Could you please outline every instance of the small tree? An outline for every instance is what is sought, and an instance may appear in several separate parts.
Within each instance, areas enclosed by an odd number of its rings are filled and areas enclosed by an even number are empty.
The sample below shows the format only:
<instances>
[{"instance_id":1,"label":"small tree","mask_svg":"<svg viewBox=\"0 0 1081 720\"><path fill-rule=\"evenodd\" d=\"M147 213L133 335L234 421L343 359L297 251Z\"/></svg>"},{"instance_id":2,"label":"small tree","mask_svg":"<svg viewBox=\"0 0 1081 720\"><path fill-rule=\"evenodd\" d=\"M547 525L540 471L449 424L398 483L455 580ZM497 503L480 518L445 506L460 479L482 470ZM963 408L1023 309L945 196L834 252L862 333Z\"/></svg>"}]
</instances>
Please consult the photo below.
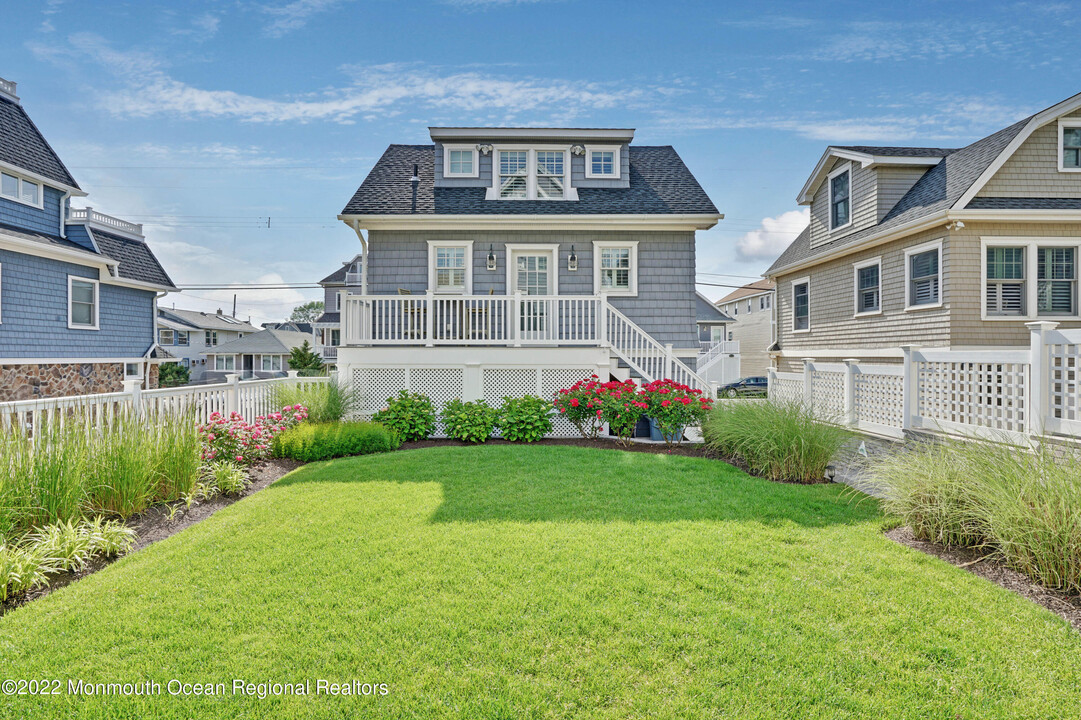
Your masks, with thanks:
<instances>
[{"instance_id":1,"label":"small tree","mask_svg":"<svg viewBox=\"0 0 1081 720\"><path fill-rule=\"evenodd\" d=\"M179 363L162 363L159 367L159 386L163 388L175 387L188 384L190 378L190 370Z\"/></svg>"},{"instance_id":2,"label":"small tree","mask_svg":"<svg viewBox=\"0 0 1081 720\"><path fill-rule=\"evenodd\" d=\"M319 355L312 350L309 341L305 340L302 345L292 349L288 362L290 369L298 371L302 374L310 374L314 372L321 372L324 367L323 363Z\"/></svg>"},{"instance_id":3,"label":"small tree","mask_svg":"<svg viewBox=\"0 0 1081 720\"><path fill-rule=\"evenodd\" d=\"M313 322L319 318L324 312L324 305L323 301L311 301L294 307L290 317L290 322Z\"/></svg>"}]
</instances>

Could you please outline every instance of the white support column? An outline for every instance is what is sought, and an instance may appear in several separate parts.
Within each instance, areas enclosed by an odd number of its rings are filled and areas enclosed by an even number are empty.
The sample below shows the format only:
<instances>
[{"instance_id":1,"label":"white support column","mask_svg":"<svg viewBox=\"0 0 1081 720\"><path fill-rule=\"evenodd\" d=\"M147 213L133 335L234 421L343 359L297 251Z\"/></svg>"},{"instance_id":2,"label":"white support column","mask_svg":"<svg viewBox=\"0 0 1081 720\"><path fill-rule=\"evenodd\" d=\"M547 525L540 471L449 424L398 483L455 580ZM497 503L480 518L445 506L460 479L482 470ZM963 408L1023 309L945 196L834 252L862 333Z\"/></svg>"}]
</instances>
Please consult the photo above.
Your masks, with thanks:
<instances>
[{"instance_id":1,"label":"white support column","mask_svg":"<svg viewBox=\"0 0 1081 720\"><path fill-rule=\"evenodd\" d=\"M1050 372L1048 342L1047 334L1058 327L1058 322L1042 321L1025 323L1030 332L1030 364L1025 409L1025 420L1026 432L1031 435L1041 435L1049 409Z\"/></svg>"},{"instance_id":2,"label":"white support column","mask_svg":"<svg viewBox=\"0 0 1081 720\"><path fill-rule=\"evenodd\" d=\"M918 406L918 381L914 359L914 355L920 346L914 345L901 345L903 355L902 392L902 431L909 431L913 426L913 422Z\"/></svg>"},{"instance_id":3,"label":"white support column","mask_svg":"<svg viewBox=\"0 0 1081 720\"><path fill-rule=\"evenodd\" d=\"M467 362L464 369L463 378L463 400L468 401L480 400L483 396L482 371L481 362Z\"/></svg>"},{"instance_id":4,"label":"white support column","mask_svg":"<svg viewBox=\"0 0 1081 720\"><path fill-rule=\"evenodd\" d=\"M803 358L803 402L808 409L813 409L813 380L814 358Z\"/></svg>"},{"instance_id":5,"label":"white support column","mask_svg":"<svg viewBox=\"0 0 1081 720\"><path fill-rule=\"evenodd\" d=\"M521 347L521 292L515 292L513 300L512 319L512 338L514 347Z\"/></svg>"},{"instance_id":6,"label":"white support column","mask_svg":"<svg viewBox=\"0 0 1081 720\"><path fill-rule=\"evenodd\" d=\"M773 397L776 386L777 376L776 378L777 370L772 364L767 369L767 398Z\"/></svg>"},{"instance_id":7,"label":"white support column","mask_svg":"<svg viewBox=\"0 0 1081 720\"><path fill-rule=\"evenodd\" d=\"M673 348L672 344L668 343L665 346L665 354L663 370L663 379L669 379L671 378L673 363Z\"/></svg>"},{"instance_id":8,"label":"white support column","mask_svg":"<svg viewBox=\"0 0 1081 720\"><path fill-rule=\"evenodd\" d=\"M430 288L425 295L425 333L426 347L433 347L434 332L434 314L435 316L434 294Z\"/></svg>"},{"instance_id":9,"label":"white support column","mask_svg":"<svg viewBox=\"0 0 1081 720\"><path fill-rule=\"evenodd\" d=\"M858 371L858 360L854 359L843 359L845 365L844 382L844 400L843 404L844 422L846 425L853 426L857 425L858 421L855 398L855 382Z\"/></svg>"},{"instance_id":10,"label":"white support column","mask_svg":"<svg viewBox=\"0 0 1081 720\"><path fill-rule=\"evenodd\" d=\"M607 334L608 318L608 304L607 295L602 293L600 297L597 325L597 339L599 347L605 347L609 346Z\"/></svg>"},{"instance_id":11,"label":"white support column","mask_svg":"<svg viewBox=\"0 0 1081 720\"><path fill-rule=\"evenodd\" d=\"M127 394L131 395L131 407L136 417L141 418L145 416L142 399L142 378L138 379L128 379L123 381L123 392Z\"/></svg>"},{"instance_id":12,"label":"white support column","mask_svg":"<svg viewBox=\"0 0 1081 720\"><path fill-rule=\"evenodd\" d=\"M226 414L227 416L234 412L239 412L239 403L240 399L239 388L240 375L235 373L231 373L224 376L228 385L225 392L226 400Z\"/></svg>"}]
</instances>

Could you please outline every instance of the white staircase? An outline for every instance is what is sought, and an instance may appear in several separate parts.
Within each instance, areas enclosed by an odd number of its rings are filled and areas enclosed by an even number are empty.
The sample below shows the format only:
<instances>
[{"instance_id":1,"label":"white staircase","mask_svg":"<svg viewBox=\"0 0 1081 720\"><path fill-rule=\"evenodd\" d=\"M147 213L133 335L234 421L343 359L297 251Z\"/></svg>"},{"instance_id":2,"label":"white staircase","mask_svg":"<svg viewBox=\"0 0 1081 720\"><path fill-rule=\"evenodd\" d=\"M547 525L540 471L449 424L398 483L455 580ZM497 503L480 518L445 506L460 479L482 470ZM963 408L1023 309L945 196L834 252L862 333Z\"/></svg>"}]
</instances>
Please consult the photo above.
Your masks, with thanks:
<instances>
[{"instance_id":1,"label":"white staircase","mask_svg":"<svg viewBox=\"0 0 1081 720\"><path fill-rule=\"evenodd\" d=\"M604 337L613 354L643 379L646 383L665 378L684 384L701 391L707 396L713 397L712 385L673 354L671 346L661 344L618 310L605 301L603 311ZM618 362L613 361L613 374L623 379L624 372L629 377L627 369L618 367Z\"/></svg>"}]
</instances>

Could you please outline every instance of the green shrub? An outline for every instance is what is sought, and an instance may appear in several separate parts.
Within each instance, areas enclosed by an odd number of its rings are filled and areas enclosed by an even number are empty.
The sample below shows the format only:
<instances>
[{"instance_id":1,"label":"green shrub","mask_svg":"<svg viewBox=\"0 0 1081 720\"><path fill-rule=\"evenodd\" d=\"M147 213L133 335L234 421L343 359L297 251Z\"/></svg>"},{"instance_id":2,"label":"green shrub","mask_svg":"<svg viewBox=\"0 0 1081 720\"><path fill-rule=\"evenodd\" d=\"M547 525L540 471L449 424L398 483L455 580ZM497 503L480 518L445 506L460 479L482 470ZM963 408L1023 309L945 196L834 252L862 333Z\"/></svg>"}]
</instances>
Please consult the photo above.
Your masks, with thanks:
<instances>
[{"instance_id":1,"label":"green shrub","mask_svg":"<svg viewBox=\"0 0 1081 720\"><path fill-rule=\"evenodd\" d=\"M220 492L229 495L237 495L243 492L250 484L247 472L242 466L230 461L217 461L206 466L205 473L208 478L208 484L212 484Z\"/></svg>"},{"instance_id":2,"label":"green shrub","mask_svg":"<svg viewBox=\"0 0 1081 720\"><path fill-rule=\"evenodd\" d=\"M1076 455L1044 444L1029 450L1003 444L951 441L927 444L879 459L870 468L870 479L882 495L885 509L910 525L917 537L950 546L971 546L991 549L997 556L1041 584L1071 593L1081 592L1081 459Z\"/></svg>"},{"instance_id":3,"label":"green shrub","mask_svg":"<svg viewBox=\"0 0 1081 720\"><path fill-rule=\"evenodd\" d=\"M810 410L802 405L755 401L718 403L702 426L706 446L724 455L740 458L755 474L777 480L807 483L824 482L825 470L831 459L852 433L843 428L818 421Z\"/></svg>"},{"instance_id":4,"label":"green shrub","mask_svg":"<svg viewBox=\"0 0 1081 720\"><path fill-rule=\"evenodd\" d=\"M499 411L491 407L482 400L466 402L455 398L444 405L441 417L445 431L448 437L470 443L483 443L490 437L499 419Z\"/></svg>"},{"instance_id":5,"label":"green shrub","mask_svg":"<svg viewBox=\"0 0 1081 720\"><path fill-rule=\"evenodd\" d=\"M505 397L499 412L498 426L504 439L516 442L535 442L545 437L552 430L552 418L553 404L549 401L531 394L518 398Z\"/></svg>"},{"instance_id":6,"label":"green shrub","mask_svg":"<svg viewBox=\"0 0 1081 720\"><path fill-rule=\"evenodd\" d=\"M274 405L278 407L301 405L307 408L309 422L334 422L346 419L354 413L358 406L357 397L348 385L339 383L332 379L326 382L297 384L287 383L275 385L272 396Z\"/></svg>"},{"instance_id":7,"label":"green shrub","mask_svg":"<svg viewBox=\"0 0 1081 720\"><path fill-rule=\"evenodd\" d=\"M274 455L309 462L339 457L369 454L394 450L400 445L395 432L379 423L369 422L350 422L346 423L305 423L290 429L278 436L274 442Z\"/></svg>"},{"instance_id":8,"label":"green shrub","mask_svg":"<svg viewBox=\"0 0 1081 720\"><path fill-rule=\"evenodd\" d=\"M374 414L372 420L392 429L401 442L408 442L427 439L434 432L436 424L436 413L432 401L425 395L402 390L397 397L387 399L387 407Z\"/></svg>"},{"instance_id":9,"label":"green shrub","mask_svg":"<svg viewBox=\"0 0 1081 720\"><path fill-rule=\"evenodd\" d=\"M36 547L22 547L9 544L0 544L0 602L16 597L48 583L47 574L56 570L49 564L43 549Z\"/></svg>"}]
</instances>

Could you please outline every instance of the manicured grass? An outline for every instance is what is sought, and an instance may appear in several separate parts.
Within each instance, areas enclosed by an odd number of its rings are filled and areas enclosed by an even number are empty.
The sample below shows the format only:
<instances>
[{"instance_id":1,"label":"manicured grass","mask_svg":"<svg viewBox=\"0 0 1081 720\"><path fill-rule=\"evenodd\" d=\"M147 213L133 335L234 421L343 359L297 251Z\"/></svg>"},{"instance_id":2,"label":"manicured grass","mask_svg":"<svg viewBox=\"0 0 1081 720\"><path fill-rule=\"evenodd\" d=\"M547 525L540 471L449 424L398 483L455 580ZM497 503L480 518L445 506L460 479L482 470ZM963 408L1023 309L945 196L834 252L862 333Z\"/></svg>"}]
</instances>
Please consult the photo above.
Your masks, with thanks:
<instances>
[{"instance_id":1,"label":"manicured grass","mask_svg":"<svg viewBox=\"0 0 1081 720\"><path fill-rule=\"evenodd\" d=\"M0 697L0 717L194 717L579 718L676 717L920 718L1065 717L1081 708L1081 637L1055 616L972 575L884 539L876 502L856 502L839 487L771 484L710 460L571 448L484 446L406 451L310 465L188 530L0 619L0 678L77 678L87 681L292 682L320 680L388 683L386 697L74 699Z\"/></svg>"}]
</instances>

